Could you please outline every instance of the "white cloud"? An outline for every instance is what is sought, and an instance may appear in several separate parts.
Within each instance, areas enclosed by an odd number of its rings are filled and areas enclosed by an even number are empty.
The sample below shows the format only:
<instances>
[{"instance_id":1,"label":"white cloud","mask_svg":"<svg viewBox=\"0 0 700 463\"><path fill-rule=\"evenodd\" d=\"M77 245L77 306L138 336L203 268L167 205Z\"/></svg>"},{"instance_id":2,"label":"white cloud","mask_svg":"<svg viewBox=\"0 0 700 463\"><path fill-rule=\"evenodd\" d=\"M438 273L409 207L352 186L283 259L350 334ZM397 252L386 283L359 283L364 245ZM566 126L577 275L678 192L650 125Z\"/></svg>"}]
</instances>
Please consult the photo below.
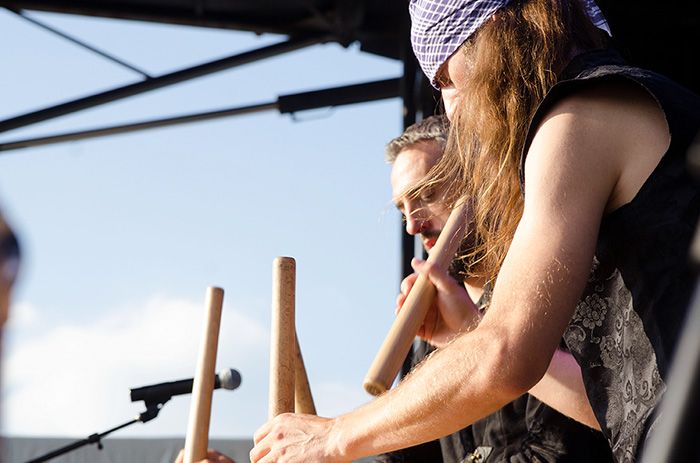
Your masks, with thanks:
<instances>
[{"instance_id":1,"label":"white cloud","mask_svg":"<svg viewBox=\"0 0 700 463\"><path fill-rule=\"evenodd\" d=\"M40 324L39 311L27 306L17 306L14 328L22 327L28 334L14 336L12 349L8 349L4 364L2 406L4 432L9 435L39 436L43 435L84 437L95 432L102 432L132 419L145 409L143 403L130 403L129 388L192 377L195 373L204 315L204 301L186 301L155 295L144 303L127 307L119 307L106 311L105 316L90 324L60 323L51 327L40 337L30 335L26 323ZM219 336L217 371L230 366L242 371L268 358L269 340L268 327L225 304ZM164 407L155 426L147 422L149 432L164 435L184 435L190 401L183 396L174 399ZM216 402L238 400L233 406L245 408L241 396L231 395L222 400L217 393ZM247 434L261 424L261 418L247 428L240 428L240 432ZM141 436L145 427L131 432ZM247 381L244 373L241 389ZM246 402L256 404L249 397Z\"/></svg>"}]
</instances>

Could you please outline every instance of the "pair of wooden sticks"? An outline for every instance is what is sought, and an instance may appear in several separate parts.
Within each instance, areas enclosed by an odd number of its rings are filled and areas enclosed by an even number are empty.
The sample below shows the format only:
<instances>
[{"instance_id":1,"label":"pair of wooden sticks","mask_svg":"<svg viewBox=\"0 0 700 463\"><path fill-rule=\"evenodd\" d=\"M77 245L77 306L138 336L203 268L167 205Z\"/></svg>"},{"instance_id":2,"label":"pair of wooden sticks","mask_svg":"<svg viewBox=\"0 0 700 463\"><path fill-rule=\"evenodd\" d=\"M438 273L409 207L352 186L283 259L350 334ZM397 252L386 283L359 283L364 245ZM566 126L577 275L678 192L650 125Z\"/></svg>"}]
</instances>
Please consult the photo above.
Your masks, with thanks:
<instances>
[{"instance_id":1,"label":"pair of wooden sticks","mask_svg":"<svg viewBox=\"0 0 700 463\"><path fill-rule=\"evenodd\" d=\"M293 412L311 414L316 414L315 408L295 328L295 308L296 262L292 257L276 257L273 262L272 316L271 337L270 377L268 412L269 420L282 413Z\"/></svg>"},{"instance_id":2,"label":"pair of wooden sticks","mask_svg":"<svg viewBox=\"0 0 700 463\"><path fill-rule=\"evenodd\" d=\"M294 259L289 257L276 257L273 262L272 321L269 408L269 418L288 412L316 414L315 408L295 329L295 304L296 264ZM192 397L184 453L184 463L193 463L207 458L208 438L212 398L215 381L215 368L224 292L222 288L210 287L207 290L204 330L200 347L197 368L193 384Z\"/></svg>"}]
</instances>

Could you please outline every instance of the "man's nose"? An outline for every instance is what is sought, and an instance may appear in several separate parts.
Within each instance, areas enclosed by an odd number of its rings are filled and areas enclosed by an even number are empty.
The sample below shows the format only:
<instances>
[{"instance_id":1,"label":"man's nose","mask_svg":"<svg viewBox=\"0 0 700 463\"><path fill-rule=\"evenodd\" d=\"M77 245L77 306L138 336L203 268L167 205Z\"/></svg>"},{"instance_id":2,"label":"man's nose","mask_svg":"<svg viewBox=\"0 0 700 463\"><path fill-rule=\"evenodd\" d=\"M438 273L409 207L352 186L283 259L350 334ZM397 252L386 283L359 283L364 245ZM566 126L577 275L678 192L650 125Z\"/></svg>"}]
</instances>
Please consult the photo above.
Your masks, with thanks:
<instances>
[{"instance_id":1,"label":"man's nose","mask_svg":"<svg viewBox=\"0 0 700 463\"><path fill-rule=\"evenodd\" d=\"M406 230L408 234L412 235L416 235L421 233L428 228L429 222L420 211L413 210L415 211L407 211L408 213L406 216Z\"/></svg>"}]
</instances>

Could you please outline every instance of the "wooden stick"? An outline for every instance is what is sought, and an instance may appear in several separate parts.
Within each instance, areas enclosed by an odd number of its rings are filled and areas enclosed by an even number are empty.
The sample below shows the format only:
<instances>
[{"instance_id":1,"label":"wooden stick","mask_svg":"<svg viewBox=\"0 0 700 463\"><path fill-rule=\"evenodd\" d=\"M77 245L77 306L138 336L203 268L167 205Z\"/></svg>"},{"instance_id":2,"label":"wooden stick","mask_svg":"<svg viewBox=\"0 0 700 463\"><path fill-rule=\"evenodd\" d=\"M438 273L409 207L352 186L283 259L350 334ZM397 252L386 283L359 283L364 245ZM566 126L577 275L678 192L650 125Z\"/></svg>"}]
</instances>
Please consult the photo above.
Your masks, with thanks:
<instances>
[{"instance_id":1,"label":"wooden stick","mask_svg":"<svg viewBox=\"0 0 700 463\"><path fill-rule=\"evenodd\" d=\"M269 386L268 417L270 420L281 413L294 412L295 402L295 359L296 355L295 314L295 289L296 267L295 260L290 257L276 257L273 262L272 320L271 327L270 388Z\"/></svg>"},{"instance_id":2,"label":"wooden stick","mask_svg":"<svg viewBox=\"0 0 700 463\"><path fill-rule=\"evenodd\" d=\"M311 414L315 415L316 411L303 359L298 341L298 336L295 336L296 348L295 377L295 412L298 413Z\"/></svg>"},{"instance_id":3,"label":"wooden stick","mask_svg":"<svg viewBox=\"0 0 700 463\"><path fill-rule=\"evenodd\" d=\"M184 463L192 463L200 461L207 457L208 438L212 398L215 381L215 367L224 290L216 287L209 287L207 291L205 320L203 336L200 346L199 357L196 374L194 378L188 428L185 444L184 455Z\"/></svg>"},{"instance_id":4,"label":"wooden stick","mask_svg":"<svg viewBox=\"0 0 700 463\"><path fill-rule=\"evenodd\" d=\"M363 383L365 390L371 394L376 396L389 389L393 383L434 298L436 293L435 287L425 275L419 275L404 303L367 374ZM464 201L453 210L435 245L429 254L428 261L443 269L447 269L453 258L466 232L467 206Z\"/></svg>"}]
</instances>

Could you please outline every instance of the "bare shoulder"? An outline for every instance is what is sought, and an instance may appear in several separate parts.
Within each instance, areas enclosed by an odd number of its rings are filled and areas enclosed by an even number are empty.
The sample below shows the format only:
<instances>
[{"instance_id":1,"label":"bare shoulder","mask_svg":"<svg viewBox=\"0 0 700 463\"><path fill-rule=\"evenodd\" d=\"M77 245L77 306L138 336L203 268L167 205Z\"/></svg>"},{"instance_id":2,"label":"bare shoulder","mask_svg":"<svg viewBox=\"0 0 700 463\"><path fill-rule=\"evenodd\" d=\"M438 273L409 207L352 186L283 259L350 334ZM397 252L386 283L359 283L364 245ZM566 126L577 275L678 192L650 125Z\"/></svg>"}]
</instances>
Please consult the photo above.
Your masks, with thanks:
<instances>
[{"instance_id":1,"label":"bare shoulder","mask_svg":"<svg viewBox=\"0 0 700 463\"><path fill-rule=\"evenodd\" d=\"M548 113L545 120L563 114L570 114L575 117L577 124L582 124L583 129L597 129L601 134L610 136L610 140L617 140L618 144L634 142L641 136L645 140L650 140L658 136L664 142L668 141L668 126L661 108L655 98L640 84L630 81L618 81L601 83L585 88L578 92L561 99Z\"/></svg>"},{"instance_id":2,"label":"bare shoulder","mask_svg":"<svg viewBox=\"0 0 700 463\"><path fill-rule=\"evenodd\" d=\"M640 85L630 82L605 83L584 89L561 100L548 111L537 131L526 162L550 169L561 169L560 175L592 175L608 183L602 188L609 188L605 211L610 212L631 201L667 151L670 140L669 130L663 111L653 96Z\"/></svg>"}]
</instances>

